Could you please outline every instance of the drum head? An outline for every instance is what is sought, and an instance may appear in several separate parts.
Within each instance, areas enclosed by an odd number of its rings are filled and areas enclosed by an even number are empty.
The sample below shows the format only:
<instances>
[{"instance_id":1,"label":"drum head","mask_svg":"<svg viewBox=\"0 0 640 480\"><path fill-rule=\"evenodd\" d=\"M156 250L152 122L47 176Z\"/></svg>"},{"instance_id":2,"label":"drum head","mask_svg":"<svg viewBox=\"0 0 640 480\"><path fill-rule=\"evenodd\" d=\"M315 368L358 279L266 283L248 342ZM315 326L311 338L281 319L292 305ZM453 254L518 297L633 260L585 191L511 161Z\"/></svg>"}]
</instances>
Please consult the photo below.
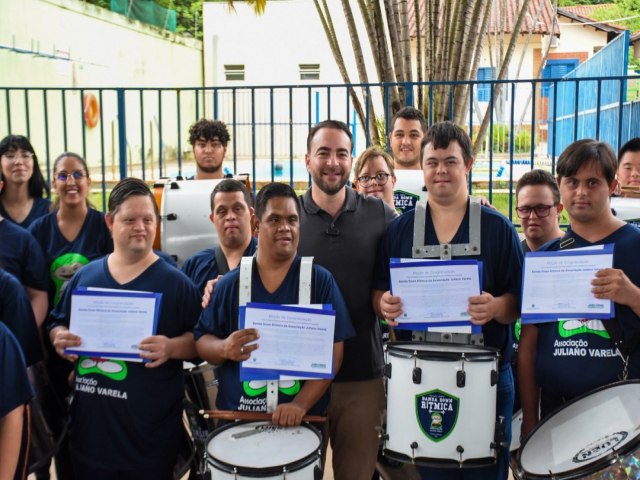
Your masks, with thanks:
<instances>
[{"instance_id":1,"label":"drum head","mask_svg":"<svg viewBox=\"0 0 640 480\"><path fill-rule=\"evenodd\" d=\"M271 471L282 473L284 466L289 471L294 471L310 463L316 459L321 443L320 435L316 429L307 425L303 425L296 427L280 427L267 422L239 422L221 428L213 432L208 443L207 450L209 462L221 470L230 472L237 468L238 473L256 471L267 473Z\"/></svg>"},{"instance_id":2,"label":"drum head","mask_svg":"<svg viewBox=\"0 0 640 480\"><path fill-rule=\"evenodd\" d=\"M532 433L523 444L520 456L520 463L524 473L534 478L549 478L551 474L560 478L576 478L599 470L613 461L616 454L623 454L636 447L640 439L640 381L617 383L594 391L575 400L546 418Z\"/></svg>"},{"instance_id":3,"label":"drum head","mask_svg":"<svg viewBox=\"0 0 640 480\"><path fill-rule=\"evenodd\" d=\"M512 417L512 438L510 446L510 451L513 452L520 448L520 439L522 424L523 414L520 408Z\"/></svg>"}]
</instances>

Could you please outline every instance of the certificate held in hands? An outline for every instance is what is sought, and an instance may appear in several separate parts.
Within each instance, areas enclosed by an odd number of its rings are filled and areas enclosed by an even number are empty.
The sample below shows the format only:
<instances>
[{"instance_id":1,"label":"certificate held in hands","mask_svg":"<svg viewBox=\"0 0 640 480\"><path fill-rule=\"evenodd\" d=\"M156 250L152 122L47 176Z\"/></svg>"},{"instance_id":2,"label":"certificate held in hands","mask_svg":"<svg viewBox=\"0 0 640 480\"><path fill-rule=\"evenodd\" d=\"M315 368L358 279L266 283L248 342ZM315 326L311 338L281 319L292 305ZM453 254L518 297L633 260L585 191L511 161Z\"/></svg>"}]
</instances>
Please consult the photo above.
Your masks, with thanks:
<instances>
[{"instance_id":1,"label":"certificate held in hands","mask_svg":"<svg viewBox=\"0 0 640 480\"><path fill-rule=\"evenodd\" d=\"M523 289L521 315L522 323L544 323L570 318L607 319L613 317L613 304L611 300L599 299L593 296L591 282L599 270L613 267L613 244L592 248L526 253L523 270Z\"/></svg>"},{"instance_id":2,"label":"certificate held in hands","mask_svg":"<svg viewBox=\"0 0 640 480\"><path fill-rule=\"evenodd\" d=\"M403 315L395 319L401 324L398 328L424 329L429 327L469 325L470 316L467 310L470 296L481 295L481 262L474 260L459 260L443 261L439 260L423 261L410 260L390 263L391 293L395 296L399 296L402 300Z\"/></svg>"},{"instance_id":3,"label":"certificate held in hands","mask_svg":"<svg viewBox=\"0 0 640 480\"><path fill-rule=\"evenodd\" d=\"M81 337L81 346L65 349L65 353L141 362L139 346L140 341L155 334L159 316L162 294L150 292L135 292L122 290L92 289L76 289L72 293L69 331Z\"/></svg>"}]
</instances>

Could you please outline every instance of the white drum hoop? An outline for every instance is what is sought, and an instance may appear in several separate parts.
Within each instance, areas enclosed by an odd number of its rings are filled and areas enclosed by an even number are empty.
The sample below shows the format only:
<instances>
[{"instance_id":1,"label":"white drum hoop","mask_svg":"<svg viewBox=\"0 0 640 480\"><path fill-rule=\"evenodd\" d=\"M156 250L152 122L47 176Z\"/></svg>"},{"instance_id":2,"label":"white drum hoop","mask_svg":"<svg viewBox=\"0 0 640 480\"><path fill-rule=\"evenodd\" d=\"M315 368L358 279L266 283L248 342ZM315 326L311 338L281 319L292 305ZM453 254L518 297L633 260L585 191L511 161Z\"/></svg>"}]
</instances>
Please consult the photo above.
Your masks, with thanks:
<instances>
[{"instance_id":1,"label":"white drum hoop","mask_svg":"<svg viewBox=\"0 0 640 480\"><path fill-rule=\"evenodd\" d=\"M270 422L261 422L237 421L218 428L210 434L207 443L207 461L209 465L215 467L221 472L244 477L255 478L267 477L295 472L308 467L319 460L321 452L322 442L322 437L318 429L308 423L303 423L298 427L307 429L317 437L318 441L318 449L311 452L303 458L284 464L280 464L262 468L235 465L216 458L209 452L209 445L212 439L223 431L243 425L256 424L260 424L271 425Z\"/></svg>"},{"instance_id":2,"label":"white drum hoop","mask_svg":"<svg viewBox=\"0 0 640 480\"><path fill-rule=\"evenodd\" d=\"M539 474L526 471L522 465L522 455L526 450L527 446L539 431L543 428L561 412L566 410L573 405L589 397L604 391L626 385L636 385L640 388L640 379L617 382L599 387L575 398L571 400L562 406L554 410L541 421L536 426L523 441L518 453L517 462L524 479L530 480L572 480L579 479L592 474L597 473L610 466L616 463L621 457L637 450L640 445L640 425L635 428L638 433L630 439L624 443L620 449L611 448L611 452L590 463L574 469L567 470L556 472L549 470L549 474Z\"/></svg>"}]
</instances>

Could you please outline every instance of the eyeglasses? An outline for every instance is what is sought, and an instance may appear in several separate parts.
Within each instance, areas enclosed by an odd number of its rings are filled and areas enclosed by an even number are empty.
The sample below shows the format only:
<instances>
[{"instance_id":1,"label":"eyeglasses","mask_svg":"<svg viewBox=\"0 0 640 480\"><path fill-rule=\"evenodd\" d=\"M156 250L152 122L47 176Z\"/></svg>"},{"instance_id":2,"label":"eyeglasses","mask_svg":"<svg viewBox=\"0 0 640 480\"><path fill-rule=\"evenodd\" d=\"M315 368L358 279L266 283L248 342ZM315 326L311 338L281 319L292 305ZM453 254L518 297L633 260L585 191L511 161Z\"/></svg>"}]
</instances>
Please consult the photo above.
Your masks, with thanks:
<instances>
[{"instance_id":1,"label":"eyeglasses","mask_svg":"<svg viewBox=\"0 0 640 480\"><path fill-rule=\"evenodd\" d=\"M532 212L534 212L538 218L543 218L549 216L551 208L552 208L556 205L537 205L532 207L517 207L516 210L518 217L522 219L526 219L530 217Z\"/></svg>"},{"instance_id":2,"label":"eyeglasses","mask_svg":"<svg viewBox=\"0 0 640 480\"><path fill-rule=\"evenodd\" d=\"M10 153L5 153L3 156L11 163L15 162L19 157L23 162L27 162L31 160L33 158L34 154L35 153L24 151L23 150L20 154L14 153L16 152Z\"/></svg>"},{"instance_id":3,"label":"eyeglasses","mask_svg":"<svg viewBox=\"0 0 640 480\"><path fill-rule=\"evenodd\" d=\"M75 170L70 173L65 171L61 171L56 174L56 179L57 179L62 182L67 182L70 177L71 177L76 181L78 181L87 176L84 171Z\"/></svg>"},{"instance_id":4,"label":"eyeglasses","mask_svg":"<svg viewBox=\"0 0 640 480\"><path fill-rule=\"evenodd\" d=\"M357 179L360 184L365 187L370 185L372 181L376 180L375 181L378 186L382 186L387 183L390 173L379 172L374 176L370 176L366 175L358 177Z\"/></svg>"}]
</instances>

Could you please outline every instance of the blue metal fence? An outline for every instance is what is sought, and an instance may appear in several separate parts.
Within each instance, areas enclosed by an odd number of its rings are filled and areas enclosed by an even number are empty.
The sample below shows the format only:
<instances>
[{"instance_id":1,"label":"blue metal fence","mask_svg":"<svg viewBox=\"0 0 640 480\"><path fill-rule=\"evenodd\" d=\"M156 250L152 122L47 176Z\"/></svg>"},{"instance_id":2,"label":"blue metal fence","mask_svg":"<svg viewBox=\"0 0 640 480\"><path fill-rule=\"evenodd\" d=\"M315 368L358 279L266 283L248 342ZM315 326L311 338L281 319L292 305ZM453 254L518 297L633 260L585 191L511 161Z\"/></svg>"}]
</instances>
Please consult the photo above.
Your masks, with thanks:
<instances>
[{"instance_id":1,"label":"blue metal fence","mask_svg":"<svg viewBox=\"0 0 640 480\"><path fill-rule=\"evenodd\" d=\"M24 134L30 138L42 160L47 179L51 174L51 160L64 151L75 151L87 158L95 185L102 183L103 197L108 184L130 174L150 181L161 177L193 174L195 166L187 140L189 125L201 117L217 118L227 123L232 136L227 155L228 168L238 173L248 173L256 181L308 182L308 176L304 164L307 132L312 125L327 118L343 120L351 125L355 137L354 154L368 146L373 112L384 135L389 120L381 115L388 105L390 88L403 88L410 98L423 88L428 123L435 121L432 113L441 87L468 85L466 102L468 106L462 123L474 139L486 110L492 112L488 136L478 154L471 177L475 189L482 188L490 200L497 189L511 193L512 184L524 171L539 167L554 170L556 156L561 152L560 138L598 137L609 141L615 148L625 139L640 135L640 102L624 103L628 76L544 79L552 83L550 117L543 116L539 105L542 80L446 82L409 84L293 85L165 89L137 88L0 88L0 138L9 133ZM85 96L88 92L95 95L99 107L98 124L91 129L85 120ZM494 99L493 87L487 102L478 100L477 91L488 83L502 85L502 93ZM364 123L356 117L350 88L363 99ZM585 84L596 84L597 98L607 102L584 98ZM450 88L445 104L452 116L456 89ZM573 89L574 95L559 94L560 86ZM595 127L581 128L587 122Z\"/></svg>"}]
</instances>

